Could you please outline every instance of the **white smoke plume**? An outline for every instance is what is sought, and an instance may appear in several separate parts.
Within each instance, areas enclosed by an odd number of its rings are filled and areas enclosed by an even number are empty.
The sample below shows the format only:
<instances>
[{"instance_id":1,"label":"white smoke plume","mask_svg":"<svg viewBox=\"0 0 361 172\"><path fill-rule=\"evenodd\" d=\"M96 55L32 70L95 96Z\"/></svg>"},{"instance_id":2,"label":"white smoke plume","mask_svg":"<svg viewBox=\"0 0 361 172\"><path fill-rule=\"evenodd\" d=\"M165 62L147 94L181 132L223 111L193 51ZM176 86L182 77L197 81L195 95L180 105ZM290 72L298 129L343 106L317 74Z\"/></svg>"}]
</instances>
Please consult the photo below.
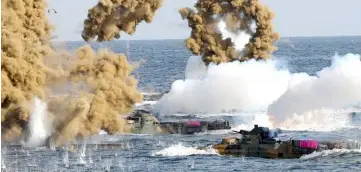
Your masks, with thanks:
<instances>
[{"instance_id":1,"label":"white smoke plume","mask_svg":"<svg viewBox=\"0 0 361 172\"><path fill-rule=\"evenodd\" d=\"M251 60L243 62L236 61L227 63L216 64L210 63L207 67L200 56L193 56L189 58L185 74L185 80L178 80L173 83L171 91L155 104L155 110L161 113L167 114L178 113L219 113L232 110L253 110L266 109L268 105L278 98L284 92L288 79L290 75L288 71L278 70L275 62L271 60L265 61L261 61ZM218 23L218 28L222 35L223 39L230 38L237 50L242 51L254 33L257 27L254 21L250 21L251 32L249 33L245 30L241 30L234 32L229 31L224 20L221 19ZM263 89L266 84L268 89Z\"/></svg>"},{"instance_id":2,"label":"white smoke plume","mask_svg":"<svg viewBox=\"0 0 361 172\"><path fill-rule=\"evenodd\" d=\"M285 120L289 117L296 114L300 115L307 112L324 108L335 109L352 107L361 102L361 66L360 55L351 54L347 54L342 57L338 55L335 55L331 66L319 71L316 76L309 76L306 74L296 74L292 75L288 88L284 94L276 101L269 106L268 113L276 122L281 122Z\"/></svg>"},{"instance_id":3,"label":"white smoke plume","mask_svg":"<svg viewBox=\"0 0 361 172\"><path fill-rule=\"evenodd\" d=\"M284 121L278 121L270 120L269 124L270 123L275 127L284 129L289 130L296 130L319 131L332 131L347 127L352 127L354 126L349 126L351 118L348 114L355 109L336 109L318 108L320 109L310 110L301 114L295 114L288 116L286 116ZM269 118L273 118L270 115ZM270 122L273 121L274 123Z\"/></svg>"},{"instance_id":4,"label":"white smoke plume","mask_svg":"<svg viewBox=\"0 0 361 172\"><path fill-rule=\"evenodd\" d=\"M250 20L249 22L250 28L250 32L247 32L247 30L238 30L235 32L230 31L227 27L227 25L224 18L218 22L217 25L219 31L221 32L223 40L230 37L235 49L241 52L240 56L244 55L243 52L243 51L248 43L249 43L251 39L256 32L257 26L254 20Z\"/></svg>"},{"instance_id":5,"label":"white smoke plume","mask_svg":"<svg viewBox=\"0 0 361 172\"><path fill-rule=\"evenodd\" d=\"M190 57L186 70L186 76L184 80L178 80L173 83L170 92L162 97L155 105L154 110L162 114L187 113L185 114L205 113L242 112L256 112L263 115L260 119L269 120L268 122L264 121L264 124L269 124L269 127L277 127L289 129L313 129L318 130L321 128L328 130L344 127L350 121L346 114L356 109L347 109L361 103L361 66L360 55L350 54L343 56L336 55L333 59L332 65L323 69L314 76L310 76L305 73L297 73L291 74L288 70L278 69L278 62L270 60L264 61L257 61L251 60L241 63L237 61L216 65L210 64L207 68L202 61L201 57L195 56ZM268 116L265 119L266 112Z\"/></svg>"},{"instance_id":6,"label":"white smoke plume","mask_svg":"<svg viewBox=\"0 0 361 172\"><path fill-rule=\"evenodd\" d=\"M290 77L290 73L285 70L277 70L275 61L260 61L250 60L242 63L237 61L217 65L211 64L206 68L199 56L191 56L188 62L185 80L178 80L173 83L170 92L162 97L155 106L155 110L161 113L169 114L174 113L219 113L232 110L252 111L265 110L267 106L277 99L280 95L284 93L287 88L288 81ZM200 66L198 69L193 66Z\"/></svg>"}]
</instances>

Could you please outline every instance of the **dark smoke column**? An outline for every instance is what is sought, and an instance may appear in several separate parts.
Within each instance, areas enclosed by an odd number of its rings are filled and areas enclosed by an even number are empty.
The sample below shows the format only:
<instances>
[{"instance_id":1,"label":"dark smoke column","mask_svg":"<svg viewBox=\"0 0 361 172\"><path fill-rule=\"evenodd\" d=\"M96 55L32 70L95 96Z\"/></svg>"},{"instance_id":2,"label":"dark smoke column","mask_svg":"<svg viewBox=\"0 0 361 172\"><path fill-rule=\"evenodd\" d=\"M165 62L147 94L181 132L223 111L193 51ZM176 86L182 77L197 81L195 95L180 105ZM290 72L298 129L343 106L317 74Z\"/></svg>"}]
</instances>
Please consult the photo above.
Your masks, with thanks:
<instances>
[{"instance_id":1,"label":"dark smoke column","mask_svg":"<svg viewBox=\"0 0 361 172\"><path fill-rule=\"evenodd\" d=\"M254 58L257 59L265 59L269 58L270 54L277 48L273 46L274 42L279 39L279 35L273 31L272 23L273 13L265 6L261 5L258 0L199 0L195 5L197 12L189 8L184 8L180 9L180 13L183 19L187 19L189 25L192 29L191 36L186 41L186 46L194 55L203 55L203 60L207 65L211 62L218 63L238 60L242 61ZM231 39L223 39L217 28L217 21L223 20L226 24L227 30L236 34L240 31L246 31L247 34L253 35L250 41L242 52L235 49ZM252 29L250 23L253 20L256 24L257 28L255 33L252 33Z\"/></svg>"},{"instance_id":2,"label":"dark smoke column","mask_svg":"<svg viewBox=\"0 0 361 172\"><path fill-rule=\"evenodd\" d=\"M85 41L90 41L96 37L99 42L112 40L112 39L116 38L116 39L120 38L120 32L123 31L130 35L131 35L136 31L136 27L140 22L145 21L148 23L152 22L153 18L155 14L156 10L160 8L162 4L162 0L118 0L106 1L100 0L98 4L88 11L88 18L84 22L84 30L83 28L82 36Z\"/></svg>"}]
</instances>

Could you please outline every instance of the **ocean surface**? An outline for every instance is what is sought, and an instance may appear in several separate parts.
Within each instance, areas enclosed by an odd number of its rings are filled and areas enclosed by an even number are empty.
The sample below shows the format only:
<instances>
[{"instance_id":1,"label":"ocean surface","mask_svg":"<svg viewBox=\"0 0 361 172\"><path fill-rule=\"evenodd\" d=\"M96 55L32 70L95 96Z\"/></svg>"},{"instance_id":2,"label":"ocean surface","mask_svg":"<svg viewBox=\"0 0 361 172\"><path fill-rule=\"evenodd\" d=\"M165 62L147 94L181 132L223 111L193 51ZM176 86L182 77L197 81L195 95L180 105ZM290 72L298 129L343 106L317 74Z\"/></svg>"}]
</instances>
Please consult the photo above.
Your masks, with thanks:
<instances>
[{"instance_id":1,"label":"ocean surface","mask_svg":"<svg viewBox=\"0 0 361 172\"><path fill-rule=\"evenodd\" d=\"M224 137L228 137L232 135L229 131L221 131L191 135L104 135L95 136L86 141L78 143L76 149L65 148L50 149L43 147L23 147L19 145L2 145L1 154L1 165L2 171L262 171L266 170L281 171L361 171L361 148L359 142L361 142L361 118L354 118L340 127L323 131L315 130L286 130L279 136L284 138L297 137L304 137L322 140L342 140L354 145L353 149L346 149L318 152L296 159L285 160L281 159L272 160L260 158L220 156L213 149L197 150L196 147L208 145L218 142ZM187 62L192 54L184 47L184 40L162 40L152 41L116 41L91 45L95 48L108 48L116 52L126 54L131 62L140 66L133 73L139 81L139 89L144 93L161 93L169 91L175 80L184 79ZM273 58L283 62L282 64L292 73L304 72L313 75L324 68L331 65L334 54L344 55L348 53L361 54L361 37L314 37L312 38L283 38L275 44L279 49L273 53ZM83 42L60 43L69 50L73 50L85 43ZM122 146L113 147L101 146L102 143L115 143ZM243 118L235 115L222 114L234 119ZM147 100L150 106L157 100ZM346 114L340 118L349 118ZM145 102L137 106L143 106ZM202 117L207 118L207 114Z\"/></svg>"}]
</instances>

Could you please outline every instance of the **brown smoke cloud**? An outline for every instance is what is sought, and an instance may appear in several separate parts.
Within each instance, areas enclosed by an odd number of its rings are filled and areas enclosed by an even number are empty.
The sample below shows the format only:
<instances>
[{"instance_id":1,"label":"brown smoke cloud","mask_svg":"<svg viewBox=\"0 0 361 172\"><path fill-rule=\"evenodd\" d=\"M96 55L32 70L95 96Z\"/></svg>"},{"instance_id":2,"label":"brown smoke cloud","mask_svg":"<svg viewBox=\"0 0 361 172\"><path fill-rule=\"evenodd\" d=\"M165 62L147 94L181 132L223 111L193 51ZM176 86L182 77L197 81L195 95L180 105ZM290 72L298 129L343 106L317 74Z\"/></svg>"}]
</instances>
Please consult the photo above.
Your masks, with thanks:
<instances>
[{"instance_id":1,"label":"brown smoke cloud","mask_svg":"<svg viewBox=\"0 0 361 172\"><path fill-rule=\"evenodd\" d=\"M42 98L46 97L44 86L47 74L50 70L43 65L43 57L51 54L51 49L48 42L52 28L45 19L45 4L40 0L3 0L1 13L2 17L2 31L1 48L2 52L1 63L2 79L1 100L2 110L1 114L2 118L2 137L11 140L12 136L20 134L29 117L29 109L28 100L30 100L35 96Z\"/></svg>"},{"instance_id":2,"label":"brown smoke cloud","mask_svg":"<svg viewBox=\"0 0 361 172\"><path fill-rule=\"evenodd\" d=\"M88 45L78 48L75 55L64 51L57 51L50 45L50 34L53 28L48 22L45 12L46 4L41 0L3 0L2 5L2 76L2 94L1 99L2 107L1 111L2 139L6 141L18 141L25 135L32 108L32 99L36 96L48 103L47 121L52 125L51 138L53 144L60 145L78 138L84 138L94 134L98 134L101 129L111 134L126 132L130 132L121 116L131 111L134 104L142 100L142 95L137 89L137 81L130 75L132 68L123 54L116 54L104 49L95 52ZM53 91L56 85L65 86L73 86L77 84L87 88L70 94L67 90L61 93L65 95L53 95Z\"/></svg>"},{"instance_id":3,"label":"brown smoke cloud","mask_svg":"<svg viewBox=\"0 0 361 172\"><path fill-rule=\"evenodd\" d=\"M128 113L132 110L134 104L141 102L143 98L141 93L137 89L137 81L130 75L132 68L128 63L127 58L122 54L116 54L105 49L101 49L96 54L89 45L78 48L77 53L78 60L69 72L69 81L74 82L85 81L88 86L91 94L83 95L76 99L74 103L69 104L71 108L67 109L65 116L69 116L65 119L61 120L60 124L57 124L57 133L55 139L56 145L72 140L68 138L83 137L99 133L101 128L110 134L129 132L123 130L124 120L122 120L121 115ZM58 111L56 107L53 111ZM60 111L64 109L61 106ZM67 101L59 101L62 102L69 102ZM59 103L55 103L57 106Z\"/></svg>"},{"instance_id":4,"label":"brown smoke cloud","mask_svg":"<svg viewBox=\"0 0 361 172\"><path fill-rule=\"evenodd\" d=\"M187 19L189 26L192 30L191 35L186 41L186 47L196 55L202 55L205 63L208 64L211 62L218 63L238 60L242 61L254 58L257 59L267 59L276 48L272 44L279 38L278 34L274 32L271 21L273 17L273 13L265 6L261 5L258 0L199 0L195 5L196 11L190 8L183 8L179 11L183 19ZM227 28L230 32L237 33L237 31L243 30L250 34L252 32L250 24L251 20L255 20L257 28L250 41L246 46L242 53L236 50L230 38L223 39L217 28L217 22L222 19L226 24Z\"/></svg>"},{"instance_id":5,"label":"brown smoke cloud","mask_svg":"<svg viewBox=\"0 0 361 172\"><path fill-rule=\"evenodd\" d=\"M104 0L100 0L96 6L89 10L88 14L88 18L84 22L84 28L82 34L83 39L86 41L93 40L96 36L98 41L107 41L120 38L120 31L123 31L128 34L131 35L136 31L136 27L140 22L145 21L148 23L152 22L153 18L155 14L156 10L160 8L163 0Z\"/></svg>"}]
</instances>

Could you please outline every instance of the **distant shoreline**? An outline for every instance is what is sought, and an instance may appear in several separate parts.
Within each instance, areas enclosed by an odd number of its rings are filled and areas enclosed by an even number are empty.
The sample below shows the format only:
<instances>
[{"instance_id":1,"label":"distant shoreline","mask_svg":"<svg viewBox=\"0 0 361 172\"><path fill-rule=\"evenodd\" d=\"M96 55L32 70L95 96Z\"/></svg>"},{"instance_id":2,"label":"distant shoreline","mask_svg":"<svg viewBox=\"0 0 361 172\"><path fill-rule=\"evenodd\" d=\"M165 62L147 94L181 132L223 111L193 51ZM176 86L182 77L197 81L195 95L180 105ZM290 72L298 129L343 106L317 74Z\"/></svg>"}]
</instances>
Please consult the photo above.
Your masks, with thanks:
<instances>
[{"instance_id":1,"label":"distant shoreline","mask_svg":"<svg viewBox=\"0 0 361 172\"><path fill-rule=\"evenodd\" d=\"M338 38L361 38L361 35L357 35L353 36L296 36L282 37L279 39L307 39L311 38L318 39L323 38L321 39ZM117 42L128 41L132 42L145 41L180 41L188 39L186 38L182 39L140 39L128 40L118 39L110 41L106 41L110 43L113 42ZM63 41L55 40L51 42L86 42L82 40L77 40ZM97 43L99 42L93 41L90 43Z\"/></svg>"}]
</instances>

